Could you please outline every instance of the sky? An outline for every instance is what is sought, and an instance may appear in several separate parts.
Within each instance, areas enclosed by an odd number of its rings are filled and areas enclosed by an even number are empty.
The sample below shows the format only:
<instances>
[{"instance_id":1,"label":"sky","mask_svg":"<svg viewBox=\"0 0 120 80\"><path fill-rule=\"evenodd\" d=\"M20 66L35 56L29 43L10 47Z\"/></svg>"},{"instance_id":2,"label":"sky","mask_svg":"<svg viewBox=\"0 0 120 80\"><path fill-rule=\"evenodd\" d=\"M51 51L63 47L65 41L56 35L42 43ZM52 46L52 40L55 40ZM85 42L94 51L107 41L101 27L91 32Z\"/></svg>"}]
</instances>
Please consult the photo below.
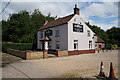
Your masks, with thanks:
<instances>
[{"instance_id":1,"label":"sky","mask_svg":"<svg viewBox=\"0 0 120 80\"><path fill-rule=\"evenodd\" d=\"M77 4L77 6L80 10L80 15L85 22L89 22L88 21L93 25L96 25L100 27L101 27L101 29L105 30L109 29L114 26L118 27L118 4L117 0L115 0L113 3L113 0L106 0L108 1L101 0L97 0L96 2L91 0L87 1L89 0L84 1L80 0L82 1L76 0L78 1L73 0L75 1L69 0L70 1L66 0L57 1L51 0L53 1L48 0L50 1L40 0L25 0L27 1L20 0L14 1L16 0L11 0L10 4L5 8L5 7L10 0L5 0L0 3L1 5L2 3L2 8L0 11L2 11L4 7L5 9L2 13L2 20L7 20L9 18L9 14L17 13L21 11L21 10L25 10L29 12L33 12L35 8L40 10L42 14L47 15L50 11L51 15L52 16L63 17L68 15L73 14L74 11L73 10L75 4Z\"/></svg>"}]
</instances>

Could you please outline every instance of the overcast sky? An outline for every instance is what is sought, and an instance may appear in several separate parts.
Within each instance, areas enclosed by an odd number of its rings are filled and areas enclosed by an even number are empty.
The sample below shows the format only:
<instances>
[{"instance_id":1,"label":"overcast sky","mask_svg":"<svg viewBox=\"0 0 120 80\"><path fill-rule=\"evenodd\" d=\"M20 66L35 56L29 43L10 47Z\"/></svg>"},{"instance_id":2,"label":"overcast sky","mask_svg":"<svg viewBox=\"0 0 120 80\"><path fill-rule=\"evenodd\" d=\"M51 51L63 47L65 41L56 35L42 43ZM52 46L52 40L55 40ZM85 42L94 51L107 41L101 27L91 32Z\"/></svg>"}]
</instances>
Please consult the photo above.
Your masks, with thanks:
<instances>
[{"instance_id":1,"label":"overcast sky","mask_svg":"<svg viewBox=\"0 0 120 80\"><path fill-rule=\"evenodd\" d=\"M7 7L2 14L2 18L3 20L7 20L9 16L9 14L16 13L22 10L27 10L29 12L33 12L34 9L38 9L45 15L46 15L50 12L52 16L64 17L65 16L73 13L73 9L75 4L77 4L77 6L80 10L80 15L83 19L85 21L89 21L91 24L99 26L103 29L105 30L109 29L114 26L118 27L118 7L117 0L115 1L117 2L113 2L113 0L108 0L106 1L102 0L98 0L98 2L93 2L92 0L88 2L87 0L83 2L78 1L76 2L66 0L62 1L53 1L49 2L44 0L40 1L36 0L37 1L33 0L26 0L26 2L21 0L19 1L20 0L16 0L18 1L12 0L10 4ZM2 0L2 8L1 10L5 7L9 0L4 0L4 3ZM107 2L108 1L110 2Z\"/></svg>"}]
</instances>

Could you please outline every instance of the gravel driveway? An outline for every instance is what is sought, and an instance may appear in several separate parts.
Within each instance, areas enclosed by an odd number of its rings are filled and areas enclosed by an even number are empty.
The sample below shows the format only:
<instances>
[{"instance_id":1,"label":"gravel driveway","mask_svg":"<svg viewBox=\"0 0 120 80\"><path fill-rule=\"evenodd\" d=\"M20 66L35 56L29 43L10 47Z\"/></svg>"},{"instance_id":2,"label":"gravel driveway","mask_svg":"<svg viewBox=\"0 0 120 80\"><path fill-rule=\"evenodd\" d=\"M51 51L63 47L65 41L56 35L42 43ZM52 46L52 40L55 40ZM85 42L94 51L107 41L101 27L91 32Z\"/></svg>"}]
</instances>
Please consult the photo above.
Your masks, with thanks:
<instances>
[{"instance_id":1,"label":"gravel driveway","mask_svg":"<svg viewBox=\"0 0 120 80\"><path fill-rule=\"evenodd\" d=\"M117 78L118 76L118 50L115 50L111 51L93 54L86 54L78 55L63 57L57 57L44 59L34 60L21 60L18 62L9 64L5 67L2 68L2 74L3 78L96 78L93 76L97 76L99 72L100 64L100 62L103 62L104 66L105 75L108 76L109 74L110 62L114 63L113 64L116 76Z\"/></svg>"}]
</instances>

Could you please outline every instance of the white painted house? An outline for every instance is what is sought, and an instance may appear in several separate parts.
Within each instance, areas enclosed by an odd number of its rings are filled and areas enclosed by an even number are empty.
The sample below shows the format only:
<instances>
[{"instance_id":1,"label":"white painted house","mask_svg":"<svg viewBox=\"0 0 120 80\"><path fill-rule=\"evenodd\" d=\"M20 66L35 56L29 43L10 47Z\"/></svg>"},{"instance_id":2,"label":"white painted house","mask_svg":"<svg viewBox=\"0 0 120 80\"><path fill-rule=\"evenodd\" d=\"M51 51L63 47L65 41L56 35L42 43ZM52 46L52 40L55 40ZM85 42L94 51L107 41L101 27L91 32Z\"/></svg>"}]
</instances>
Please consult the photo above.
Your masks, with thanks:
<instances>
[{"instance_id":1,"label":"white painted house","mask_svg":"<svg viewBox=\"0 0 120 80\"><path fill-rule=\"evenodd\" d=\"M78 51L76 52L84 51L84 53L92 52L90 51L93 50L93 51L98 47L94 45L96 45L94 36L95 34L85 23L81 17L80 14L80 12L76 5L75 4L74 13L74 14L69 15L62 18L60 18L50 22L46 22L43 26L38 29L37 36L37 48L43 50L43 49L48 50L48 49L51 50L56 50L56 49L72 51Z\"/></svg>"}]
</instances>

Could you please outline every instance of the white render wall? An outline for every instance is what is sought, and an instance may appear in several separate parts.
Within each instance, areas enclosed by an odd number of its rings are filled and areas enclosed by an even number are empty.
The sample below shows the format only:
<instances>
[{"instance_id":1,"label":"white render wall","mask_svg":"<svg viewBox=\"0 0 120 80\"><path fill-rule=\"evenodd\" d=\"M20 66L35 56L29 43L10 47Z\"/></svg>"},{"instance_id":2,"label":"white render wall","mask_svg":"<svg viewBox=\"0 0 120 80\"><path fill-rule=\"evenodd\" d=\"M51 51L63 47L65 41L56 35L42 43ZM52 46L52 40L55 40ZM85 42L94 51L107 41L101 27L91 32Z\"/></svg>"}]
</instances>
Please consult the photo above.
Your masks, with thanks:
<instances>
[{"instance_id":1,"label":"white render wall","mask_svg":"<svg viewBox=\"0 0 120 80\"><path fill-rule=\"evenodd\" d=\"M56 41L59 41L60 43L60 49L63 50L68 50L68 42L67 44L68 40L68 37L67 39L68 33L68 28L67 24L62 24L64 25L61 25L54 27L48 29L52 30L53 34L52 32L52 36L48 36L50 37L51 41L49 41L49 46L52 46L50 47L48 48L50 49L56 49ZM41 36L40 33L42 31L38 31L37 35L38 33L37 46L38 49L42 49L41 42L42 41L39 41ZM55 32L56 28L58 28L60 32L60 36L59 37L55 37ZM46 30L42 30L44 34L44 32Z\"/></svg>"},{"instance_id":2,"label":"white render wall","mask_svg":"<svg viewBox=\"0 0 120 80\"><path fill-rule=\"evenodd\" d=\"M74 41L73 43L74 40L78 40L78 50L89 50L89 42L91 39L92 43L92 49L95 49L95 43L93 39L92 38L94 34L94 33L83 21L79 16L80 15L75 15L68 23L68 50L70 51L74 50L74 45L73 47L74 43L73 45ZM80 24L80 22L82 26L83 24L83 33L81 32L73 32L73 23L75 23ZM90 35L92 36L88 37L87 34L87 30L90 30ZM73 20L76 18L76 21Z\"/></svg>"},{"instance_id":3,"label":"white render wall","mask_svg":"<svg viewBox=\"0 0 120 80\"><path fill-rule=\"evenodd\" d=\"M78 50L89 50L89 41L92 41L92 49L95 49L95 42L93 38L94 34L94 33L83 21L80 17L79 15L75 15L68 23L69 24L65 24L50 28L48 29L52 30L53 34L54 35L50 36L51 41L49 43L51 47L48 48L51 49L56 49L56 41L59 41L60 43L60 49L62 50L66 50L73 51L74 49L74 42L72 41L77 40L78 40ZM79 32L73 32L73 23L81 24L80 23L80 21L83 26L83 33ZM42 49L41 45L41 41L39 41L40 39L40 31L37 32L38 36L37 43L38 41L37 46L38 49ZM60 36L59 37L55 37L55 32L56 28L59 28L60 34ZM90 30L90 35L92 36L88 37L87 34L87 30ZM76 21L73 20L76 18ZM44 31L46 30L41 30Z\"/></svg>"}]
</instances>

